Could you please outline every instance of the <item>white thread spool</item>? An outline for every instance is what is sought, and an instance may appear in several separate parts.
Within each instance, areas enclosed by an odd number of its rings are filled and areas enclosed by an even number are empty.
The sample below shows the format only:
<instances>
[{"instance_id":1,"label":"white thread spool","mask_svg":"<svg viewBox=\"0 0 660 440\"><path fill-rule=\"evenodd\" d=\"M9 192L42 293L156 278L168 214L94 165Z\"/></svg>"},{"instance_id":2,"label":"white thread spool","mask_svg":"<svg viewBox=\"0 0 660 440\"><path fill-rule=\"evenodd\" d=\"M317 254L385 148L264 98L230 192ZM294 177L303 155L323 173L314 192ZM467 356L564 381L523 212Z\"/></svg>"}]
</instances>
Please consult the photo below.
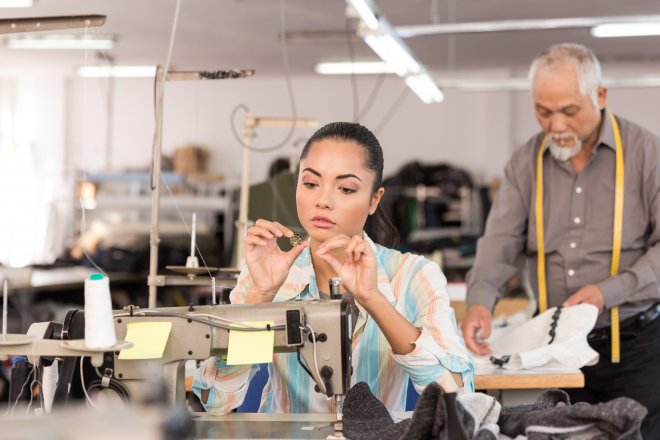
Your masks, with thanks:
<instances>
[{"instance_id":1,"label":"white thread spool","mask_svg":"<svg viewBox=\"0 0 660 440\"><path fill-rule=\"evenodd\" d=\"M116 345L116 338L112 314L112 309L109 285L109 279L101 274L92 274L89 278L85 280L85 346L92 348L104 348Z\"/></svg>"}]
</instances>

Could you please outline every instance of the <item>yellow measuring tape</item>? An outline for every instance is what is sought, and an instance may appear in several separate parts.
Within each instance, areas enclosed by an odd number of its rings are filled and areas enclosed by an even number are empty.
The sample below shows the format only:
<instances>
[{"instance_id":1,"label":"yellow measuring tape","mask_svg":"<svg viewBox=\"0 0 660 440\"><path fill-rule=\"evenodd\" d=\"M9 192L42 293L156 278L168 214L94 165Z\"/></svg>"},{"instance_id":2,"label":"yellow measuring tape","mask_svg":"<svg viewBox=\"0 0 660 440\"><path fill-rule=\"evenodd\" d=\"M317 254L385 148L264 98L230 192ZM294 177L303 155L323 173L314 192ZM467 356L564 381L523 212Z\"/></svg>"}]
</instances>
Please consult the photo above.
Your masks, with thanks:
<instances>
[{"instance_id":1,"label":"yellow measuring tape","mask_svg":"<svg viewBox=\"0 0 660 440\"><path fill-rule=\"evenodd\" d=\"M611 112L609 114L616 146L615 181L613 238L613 244L611 264L611 275L617 275L619 266L621 249L624 199L624 163L621 137L618 124ZM537 262L539 298L539 309L541 313L547 310L547 294L544 240L543 189L543 156L547 139L546 135L541 144L537 156L535 214L536 218L537 250ZM619 308L614 306L611 310L611 363L620 363L620 355Z\"/></svg>"}]
</instances>

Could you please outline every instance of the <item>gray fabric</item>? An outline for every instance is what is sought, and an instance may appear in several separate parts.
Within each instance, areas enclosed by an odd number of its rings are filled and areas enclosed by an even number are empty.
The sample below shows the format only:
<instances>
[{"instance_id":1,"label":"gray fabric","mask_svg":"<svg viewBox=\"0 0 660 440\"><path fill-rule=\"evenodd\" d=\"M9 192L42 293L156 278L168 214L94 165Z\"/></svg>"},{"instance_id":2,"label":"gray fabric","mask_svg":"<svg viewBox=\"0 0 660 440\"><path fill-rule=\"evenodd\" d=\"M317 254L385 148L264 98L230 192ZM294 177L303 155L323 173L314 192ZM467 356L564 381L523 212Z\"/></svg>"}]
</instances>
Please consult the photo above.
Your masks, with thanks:
<instances>
[{"instance_id":1,"label":"gray fabric","mask_svg":"<svg viewBox=\"0 0 660 440\"><path fill-rule=\"evenodd\" d=\"M609 116L604 112L600 135L588 164L580 174L576 174L569 162L559 162L546 150L543 162L545 239L548 307L561 305L565 299L587 284L597 284L604 295L607 309L620 304L620 318L624 319L642 311L660 299L658 283L660 276L660 196L660 139L635 124L618 117L625 163L625 193L620 274L610 277L614 196L615 145ZM467 305L482 304L492 310L506 284L522 267L526 259L530 269L530 278L534 292L538 291L536 264L537 245L534 208L535 200L536 156L543 134L539 133L514 153L505 170L505 176L489 215L485 233L478 243L475 265L468 275ZM595 327L609 326L609 313L602 313Z\"/></svg>"},{"instance_id":2,"label":"gray fabric","mask_svg":"<svg viewBox=\"0 0 660 440\"><path fill-rule=\"evenodd\" d=\"M404 420L398 423L394 423L385 406L374 397L366 383L361 382L354 385L347 394L344 405L344 432L351 440L391 440L395 439L418 440L429 439L452 440L496 440L495 434L486 429L475 428L475 422L471 415L457 402L455 393L445 393L439 385L434 382L427 386L418 401L411 419Z\"/></svg>"},{"instance_id":3,"label":"gray fabric","mask_svg":"<svg viewBox=\"0 0 660 440\"><path fill-rule=\"evenodd\" d=\"M568 395L560 390L551 390L546 392L533 404L502 408L498 422L502 434L512 437L525 434L529 440L574 439L582 435L586 438L602 440L611 439L631 440L642 439L640 431L641 422L648 412L643 406L632 399L620 397L607 402L594 405L579 403L571 406Z\"/></svg>"},{"instance_id":4,"label":"gray fabric","mask_svg":"<svg viewBox=\"0 0 660 440\"><path fill-rule=\"evenodd\" d=\"M368 386L365 382L359 382L349 389L344 402L343 411L344 432L346 436L352 440L380 440L400 439L410 420L405 420L395 424L387 409L371 392Z\"/></svg>"}]
</instances>

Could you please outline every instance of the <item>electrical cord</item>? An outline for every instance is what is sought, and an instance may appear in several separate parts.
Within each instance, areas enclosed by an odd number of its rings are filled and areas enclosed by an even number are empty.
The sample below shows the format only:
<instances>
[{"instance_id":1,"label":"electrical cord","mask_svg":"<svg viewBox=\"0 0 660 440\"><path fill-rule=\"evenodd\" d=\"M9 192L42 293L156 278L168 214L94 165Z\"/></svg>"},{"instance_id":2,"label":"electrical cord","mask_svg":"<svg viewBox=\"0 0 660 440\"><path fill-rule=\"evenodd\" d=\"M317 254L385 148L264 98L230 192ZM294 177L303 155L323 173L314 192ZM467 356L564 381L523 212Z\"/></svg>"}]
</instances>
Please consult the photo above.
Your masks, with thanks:
<instances>
[{"instance_id":1,"label":"electrical cord","mask_svg":"<svg viewBox=\"0 0 660 440\"><path fill-rule=\"evenodd\" d=\"M92 400L89 395L86 388L84 381L83 362L84 356L80 356L80 373L81 385L85 396L88 403L94 408L98 410L99 408Z\"/></svg>"},{"instance_id":2,"label":"electrical cord","mask_svg":"<svg viewBox=\"0 0 660 440\"><path fill-rule=\"evenodd\" d=\"M288 54L288 46L286 42L286 13L285 0L280 0L280 38L282 59L284 68L288 94L290 102L292 119L295 121L297 117L297 111L295 99L293 92ZM232 110L230 118L230 125L233 136L240 146L245 149L256 152L271 152L279 149L286 145L292 137L296 126L295 122L291 125L287 134L282 141L273 146L265 147L254 147L246 144L240 136L236 128L235 119L236 113L241 109L248 113L250 109L244 104L239 104Z\"/></svg>"},{"instance_id":3,"label":"electrical cord","mask_svg":"<svg viewBox=\"0 0 660 440\"><path fill-rule=\"evenodd\" d=\"M25 413L27 417L34 400L35 388L34 390L35 385L39 385L39 398L40 406L43 410L43 387L42 383L37 379L40 375L40 369L36 366L34 366L35 370L35 374L33 375L33 379L30 385L30 399L27 407Z\"/></svg>"},{"instance_id":4,"label":"electrical cord","mask_svg":"<svg viewBox=\"0 0 660 440\"><path fill-rule=\"evenodd\" d=\"M386 114L376 126L376 128L372 131L379 133L389 121L399 108L404 99L408 96L409 92L409 88L405 87L402 90L402 91L395 101L390 107L390 110Z\"/></svg>"},{"instance_id":5,"label":"electrical cord","mask_svg":"<svg viewBox=\"0 0 660 440\"><path fill-rule=\"evenodd\" d=\"M118 381L109 376L104 376L100 379L96 379L90 382L87 388L87 392L97 391L101 391L110 390L116 393L120 398L123 403L127 404L130 402L130 398L127 389Z\"/></svg>"},{"instance_id":6,"label":"electrical cord","mask_svg":"<svg viewBox=\"0 0 660 440\"><path fill-rule=\"evenodd\" d=\"M305 328L306 327L310 330L313 344L314 362L315 369L318 379L321 380L321 377L320 372L318 367L317 348L316 334L315 333L313 329L309 324L305 324ZM319 387L323 393L327 396L327 394L325 384L322 385L324 386L319 386Z\"/></svg>"},{"instance_id":7,"label":"electrical cord","mask_svg":"<svg viewBox=\"0 0 660 440\"><path fill-rule=\"evenodd\" d=\"M32 367L21 388L13 405L4 413L13 416L13 412L25 390L26 385L30 384L29 388L30 390L30 400L28 406L26 410L26 416L32 404L34 395L33 387L36 380L36 384L41 384L38 380L38 369L36 365L32 363ZM35 345L31 343L32 349L32 360L36 359ZM39 400L43 403L43 398Z\"/></svg>"},{"instance_id":8,"label":"electrical cord","mask_svg":"<svg viewBox=\"0 0 660 440\"><path fill-rule=\"evenodd\" d=\"M377 80L370 94L364 107L361 111L359 116L359 120L364 120L368 114L372 107L376 97L377 97L385 78L387 74L384 73L379 75Z\"/></svg>"},{"instance_id":9,"label":"electrical cord","mask_svg":"<svg viewBox=\"0 0 660 440\"><path fill-rule=\"evenodd\" d=\"M8 411L9 415L13 417L13 412L19 401L21 396L22 396L26 386L31 382L31 378L34 374L35 370L34 367L33 367L22 386L20 391L14 403L10 409Z\"/></svg>"}]
</instances>

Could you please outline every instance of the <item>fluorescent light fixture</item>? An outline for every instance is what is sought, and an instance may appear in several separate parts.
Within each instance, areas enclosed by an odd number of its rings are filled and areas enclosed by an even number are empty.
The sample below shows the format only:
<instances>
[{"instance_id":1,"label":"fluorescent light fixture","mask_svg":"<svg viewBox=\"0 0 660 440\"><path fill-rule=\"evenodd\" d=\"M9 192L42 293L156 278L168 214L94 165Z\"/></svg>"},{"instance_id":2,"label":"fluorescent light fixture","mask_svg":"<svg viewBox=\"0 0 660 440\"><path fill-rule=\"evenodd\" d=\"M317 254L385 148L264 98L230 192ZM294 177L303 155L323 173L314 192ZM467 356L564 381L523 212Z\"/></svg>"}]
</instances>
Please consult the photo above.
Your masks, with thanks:
<instances>
[{"instance_id":1,"label":"fluorescent light fixture","mask_svg":"<svg viewBox=\"0 0 660 440\"><path fill-rule=\"evenodd\" d=\"M422 101L427 104L434 102L442 102L444 95L428 72L425 71L415 75L406 76L405 82Z\"/></svg>"},{"instance_id":2,"label":"fluorescent light fixture","mask_svg":"<svg viewBox=\"0 0 660 440\"><path fill-rule=\"evenodd\" d=\"M359 2L355 0L346 0L358 11L357 3L363 3L378 21L377 29L371 28L362 17L370 31L363 28L358 28L358 33L369 47L387 64L388 68L401 77L405 78L406 83L424 103L441 102L444 97L435 80L431 77L426 69L414 56L408 46L404 43L388 21L378 10L371 0L363 0Z\"/></svg>"},{"instance_id":3,"label":"fluorescent light fixture","mask_svg":"<svg viewBox=\"0 0 660 440\"><path fill-rule=\"evenodd\" d=\"M29 7L33 6L33 0L0 0L0 8L14 8Z\"/></svg>"},{"instance_id":4,"label":"fluorescent light fixture","mask_svg":"<svg viewBox=\"0 0 660 440\"><path fill-rule=\"evenodd\" d=\"M42 36L33 36L11 37L6 39L6 44L8 48L15 49L103 49L107 50L112 48L114 44L114 38L107 36L95 36L55 35L44 35Z\"/></svg>"},{"instance_id":5,"label":"fluorescent light fixture","mask_svg":"<svg viewBox=\"0 0 660 440\"><path fill-rule=\"evenodd\" d=\"M511 78L447 78L437 81L438 85L445 90L454 90L462 92L512 92L529 91L530 87L529 80L525 77L515 77ZM631 88L660 87L660 75L639 75L641 76L621 77L603 77L602 84L610 88Z\"/></svg>"},{"instance_id":6,"label":"fluorescent light fixture","mask_svg":"<svg viewBox=\"0 0 660 440\"><path fill-rule=\"evenodd\" d=\"M364 24L371 30L377 30L380 25L379 20L374 10L373 6L369 0L348 0L348 2L355 10L361 19Z\"/></svg>"},{"instance_id":7,"label":"fluorescent light fixture","mask_svg":"<svg viewBox=\"0 0 660 440\"><path fill-rule=\"evenodd\" d=\"M653 22L625 23L616 23L602 24L591 28L590 32L592 36L601 38L614 37L654 36L660 35L660 21Z\"/></svg>"},{"instance_id":8,"label":"fluorescent light fixture","mask_svg":"<svg viewBox=\"0 0 660 440\"><path fill-rule=\"evenodd\" d=\"M395 73L393 69L386 63L382 61L376 61L374 62L328 62L318 63L315 67L315 73L326 75L341 74L372 74Z\"/></svg>"},{"instance_id":9,"label":"fluorescent light fixture","mask_svg":"<svg viewBox=\"0 0 660 440\"><path fill-rule=\"evenodd\" d=\"M521 78L463 78L459 79L453 78L445 78L438 81L439 86L446 90L456 90L464 92L500 92L523 91L529 90L530 86L528 78L519 77Z\"/></svg>"},{"instance_id":10,"label":"fluorescent light fixture","mask_svg":"<svg viewBox=\"0 0 660 440\"><path fill-rule=\"evenodd\" d=\"M405 46L399 41L389 34L374 34L363 37L365 42L398 76L403 77L409 74L414 74L419 72L421 67Z\"/></svg>"},{"instance_id":11,"label":"fluorescent light fixture","mask_svg":"<svg viewBox=\"0 0 660 440\"><path fill-rule=\"evenodd\" d=\"M154 77L156 73L156 66L82 66L77 69L77 75L81 77L121 77L125 78L132 77L134 78L139 77Z\"/></svg>"},{"instance_id":12,"label":"fluorescent light fixture","mask_svg":"<svg viewBox=\"0 0 660 440\"><path fill-rule=\"evenodd\" d=\"M428 35L439 35L517 31L546 30L572 29L599 26L605 24L636 23L651 23L660 21L660 15L630 15L624 16L577 17L565 18L531 19L505 20L481 22L469 22L447 23L401 26L394 27L394 31L402 38L410 38Z\"/></svg>"}]
</instances>

